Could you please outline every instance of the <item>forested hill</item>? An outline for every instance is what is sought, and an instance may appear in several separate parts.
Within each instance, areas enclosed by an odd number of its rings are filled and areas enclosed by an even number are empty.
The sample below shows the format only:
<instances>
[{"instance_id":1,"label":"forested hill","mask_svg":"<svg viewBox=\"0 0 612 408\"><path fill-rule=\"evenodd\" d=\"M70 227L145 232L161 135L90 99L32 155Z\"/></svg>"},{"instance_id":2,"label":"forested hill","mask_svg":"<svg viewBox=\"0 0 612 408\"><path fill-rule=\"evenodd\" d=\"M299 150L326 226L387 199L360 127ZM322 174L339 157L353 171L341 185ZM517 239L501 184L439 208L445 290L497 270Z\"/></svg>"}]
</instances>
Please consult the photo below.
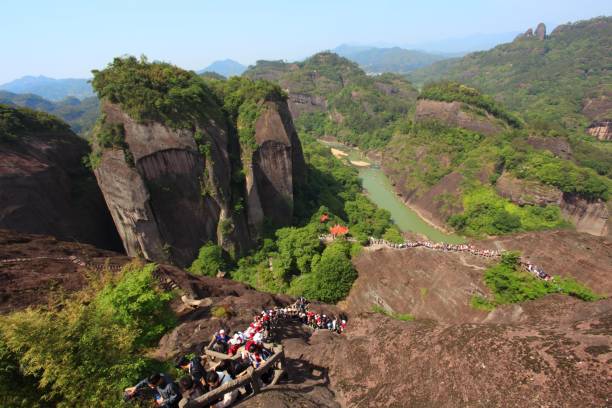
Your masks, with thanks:
<instances>
[{"instance_id":1,"label":"forested hill","mask_svg":"<svg viewBox=\"0 0 612 408\"><path fill-rule=\"evenodd\" d=\"M399 120L405 118L408 112L415 104L417 92L408 81L399 75L389 74L369 76L356 64L331 52L321 52L299 63L287 63L280 61L259 61L245 72L245 76L256 79L267 79L277 83L289 94L289 105L297 126L301 129L316 136L332 135L343 141L366 147L381 147L390 139Z\"/></svg>"},{"instance_id":2,"label":"forested hill","mask_svg":"<svg viewBox=\"0 0 612 408\"><path fill-rule=\"evenodd\" d=\"M608 118L612 115L612 75L610 71L612 64L612 17L602 17L560 26L542 40L536 35L522 35L511 43L500 45L489 51L472 53L460 59L442 61L409 74L409 79L420 85L432 80L451 79L474 86L502 101L509 109L519 112L534 125L546 128L562 125L571 129L584 127L593 120Z\"/></svg>"},{"instance_id":3,"label":"forested hill","mask_svg":"<svg viewBox=\"0 0 612 408\"><path fill-rule=\"evenodd\" d=\"M338 54L355 62L368 73L383 73L387 72L405 74L413 71L416 69L428 66L435 62L449 58L442 55L429 53L424 51L414 50L410 50L398 47L387 48L367 47L358 47L346 45L342 45L333 50Z\"/></svg>"},{"instance_id":4,"label":"forested hill","mask_svg":"<svg viewBox=\"0 0 612 408\"><path fill-rule=\"evenodd\" d=\"M29 93L25 94L18 94L0 90L0 103L12 106L18 106L27 108L52 114L62 119L68 123L74 132L82 136L86 136L93 126L99 112L99 102L97 97L93 96L80 100L75 97L68 97L59 101L51 101L34 94Z\"/></svg>"}]
</instances>

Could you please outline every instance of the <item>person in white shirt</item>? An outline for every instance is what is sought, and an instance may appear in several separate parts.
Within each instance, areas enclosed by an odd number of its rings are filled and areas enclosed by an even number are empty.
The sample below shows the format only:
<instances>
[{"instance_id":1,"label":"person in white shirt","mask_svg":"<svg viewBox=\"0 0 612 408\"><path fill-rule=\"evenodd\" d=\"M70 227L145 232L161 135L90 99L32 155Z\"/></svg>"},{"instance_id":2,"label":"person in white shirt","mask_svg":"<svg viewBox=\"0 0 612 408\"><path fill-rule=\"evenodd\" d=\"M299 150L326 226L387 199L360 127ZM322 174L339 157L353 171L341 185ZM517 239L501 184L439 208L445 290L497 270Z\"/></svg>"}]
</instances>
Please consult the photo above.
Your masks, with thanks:
<instances>
[{"instance_id":1,"label":"person in white shirt","mask_svg":"<svg viewBox=\"0 0 612 408\"><path fill-rule=\"evenodd\" d=\"M213 390L233 380L232 379L231 376L226 372L211 371L206 374L206 383L210 388L210 390ZM212 407L217 408L225 408L230 406L238 398L239 392L237 389L224 394L223 399L212 406Z\"/></svg>"}]
</instances>

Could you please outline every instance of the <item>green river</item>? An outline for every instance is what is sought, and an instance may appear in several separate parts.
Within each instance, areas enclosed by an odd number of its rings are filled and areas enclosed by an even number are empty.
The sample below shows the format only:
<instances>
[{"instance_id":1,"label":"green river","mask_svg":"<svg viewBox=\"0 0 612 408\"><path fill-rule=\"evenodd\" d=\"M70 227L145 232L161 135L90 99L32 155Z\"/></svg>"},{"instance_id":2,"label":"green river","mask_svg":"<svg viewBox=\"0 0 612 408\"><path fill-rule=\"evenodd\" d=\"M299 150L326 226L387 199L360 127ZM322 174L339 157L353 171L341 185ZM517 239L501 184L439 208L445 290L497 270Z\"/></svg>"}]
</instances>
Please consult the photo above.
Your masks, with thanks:
<instances>
[{"instance_id":1,"label":"green river","mask_svg":"<svg viewBox=\"0 0 612 408\"><path fill-rule=\"evenodd\" d=\"M383 208L390 212L393 220L402 232L415 232L426 236L430 241L443 242L455 244L465 242L464 238L460 236L452 234L447 234L432 226L424 220L414 211L407 207L397 195L389 180L382 170L378 166L360 167L356 166L359 171L359 176L370 200L374 202L378 207ZM352 161L371 162L357 149L348 147L339 143L322 142L328 146L348 154L348 160Z\"/></svg>"}]
</instances>

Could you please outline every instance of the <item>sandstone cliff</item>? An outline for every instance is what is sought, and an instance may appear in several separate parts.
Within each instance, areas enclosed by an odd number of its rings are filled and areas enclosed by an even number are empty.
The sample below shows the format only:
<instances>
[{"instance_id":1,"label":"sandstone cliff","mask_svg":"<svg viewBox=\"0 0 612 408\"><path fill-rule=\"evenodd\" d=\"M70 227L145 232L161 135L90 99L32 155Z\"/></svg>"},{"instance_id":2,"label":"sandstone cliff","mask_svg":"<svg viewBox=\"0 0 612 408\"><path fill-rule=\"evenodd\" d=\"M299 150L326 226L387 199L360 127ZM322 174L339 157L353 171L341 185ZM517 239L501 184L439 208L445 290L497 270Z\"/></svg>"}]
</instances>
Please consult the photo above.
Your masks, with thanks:
<instances>
[{"instance_id":1,"label":"sandstone cliff","mask_svg":"<svg viewBox=\"0 0 612 408\"><path fill-rule=\"evenodd\" d=\"M612 141L612 120L602 120L600 121L596 121L591 124L587 129L587 133L592 136L599 140L604 141Z\"/></svg>"},{"instance_id":2,"label":"sandstone cliff","mask_svg":"<svg viewBox=\"0 0 612 408\"><path fill-rule=\"evenodd\" d=\"M52 235L60 239L91 243L104 248L119 249L120 243L99 189L91 172L83 164L81 159L90 152L87 143L69 130L68 126L53 117L23 109L0 106L1 114L7 118L12 117L17 125L12 131L0 125L0 227L28 233L36 233Z\"/></svg>"},{"instance_id":3,"label":"sandstone cliff","mask_svg":"<svg viewBox=\"0 0 612 408\"><path fill-rule=\"evenodd\" d=\"M450 126L458 127L488 135L496 134L504 130L502 122L498 120L491 115L487 114L483 116L474 113L467 109L467 105L460 102L445 102L429 100L419 100L416 107L415 118L416 122L435 121Z\"/></svg>"},{"instance_id":4,"label":"sandstone cliff","mask_svg":"<svg viewBox=\"0 0 612 408\"><path fill-rule=\"evenodd\" d=\"M255 125L255 137L258 147L252 152L244 152L251 157L243 159L249 164L246 176L247 188L249 224L255 234L260 234L265 219L277 225L287 225L291 223L293 214L293 194L295 186L304 181L305 169L305 164L300 143L292 121L287 104L283 101L266 101L262 112Z\"/></svg>"},{"instance_id":5,"label":"sandstone cliff","mask_svg":"<svg viewBox=\"0 0 612 408\"><path fill-rule=\"evenodd\" d=\"M160 103L145 108L146 100L134 100L128 95L104 97L107 77L124 68L119 64L97 74L98 88L102 98L102 118L94 130L95 173L128 255L184 266L190 265L203 243L212 242L221 246L232 255L239 255L250 249L259 237L266 218L279 226L290 224L293 216L293 191L303 178L305 166L301 148L286 102L279 89L270 84L238 79L215 85L220 89L214 89L193 74L168 65L177 79L185 78L187 82L170 91L164 85L159 89L128 81L123 87L136 87L141 92L156 92ZM130 64L140 70L143 76L151 75L161 64L128 59L119 62ZM187 101L174 96L173 92L187 94Z\"/></svg>"},{"instance_id":6,"label":"sandstone cliff","mask_svg":"<svg viewBox=\"0 0 612 408\"><path fill-rule=\"evenodd\" d=\"M227 129L220 124L210 124L206 127L198 130L206 135L210 148L210 157L205 157L199 153L194 137L195 131L172 129L159 123L139 123L121 110L119 106L105 102L102 109L108 123L121 125L125 132L125 142L133 161L128 160L125 153L117 148L104 150L95 173L127 252L130 256L143 256L148 259L159 261L173 261L181 265L187 265L194 259L200 246L208 241L223 242L223 235L218 229L220 222L231 217L228 199L231 167L229 163L227 148Z\"/></svg>"}]
</instances>

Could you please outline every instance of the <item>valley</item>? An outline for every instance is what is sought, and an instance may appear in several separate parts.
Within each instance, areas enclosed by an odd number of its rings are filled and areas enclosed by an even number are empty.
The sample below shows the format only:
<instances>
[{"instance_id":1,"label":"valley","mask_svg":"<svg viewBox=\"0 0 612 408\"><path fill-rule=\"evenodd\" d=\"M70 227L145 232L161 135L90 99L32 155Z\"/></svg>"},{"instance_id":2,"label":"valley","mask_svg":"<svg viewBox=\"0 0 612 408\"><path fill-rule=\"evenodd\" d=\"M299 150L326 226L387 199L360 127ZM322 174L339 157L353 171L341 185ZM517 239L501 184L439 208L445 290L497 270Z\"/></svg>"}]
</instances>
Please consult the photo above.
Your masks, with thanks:
<instances>
[{"instance_id":1,"label":"valley","mask_svg":"<svg viewBox=\"0 0 612 408\"><path fill-rule=\"evenodd\" d=\"M345 45L298 60L260 60L247 67L231 59L219 59L200 72L143 56L120 55L93 69L91 81L27 77L9 83L0 95L0 407L127 407L199 408L210 407L609 407L612 346L612 151L609 132L612 110L609 100L612 18L604 16L557 26L550 34L543 23L505 44L472 53L447 53L389 47ZM245 43L246 30L228 25L216 41L224 45L236 32Z\"/></svg>"}]
</instances>

